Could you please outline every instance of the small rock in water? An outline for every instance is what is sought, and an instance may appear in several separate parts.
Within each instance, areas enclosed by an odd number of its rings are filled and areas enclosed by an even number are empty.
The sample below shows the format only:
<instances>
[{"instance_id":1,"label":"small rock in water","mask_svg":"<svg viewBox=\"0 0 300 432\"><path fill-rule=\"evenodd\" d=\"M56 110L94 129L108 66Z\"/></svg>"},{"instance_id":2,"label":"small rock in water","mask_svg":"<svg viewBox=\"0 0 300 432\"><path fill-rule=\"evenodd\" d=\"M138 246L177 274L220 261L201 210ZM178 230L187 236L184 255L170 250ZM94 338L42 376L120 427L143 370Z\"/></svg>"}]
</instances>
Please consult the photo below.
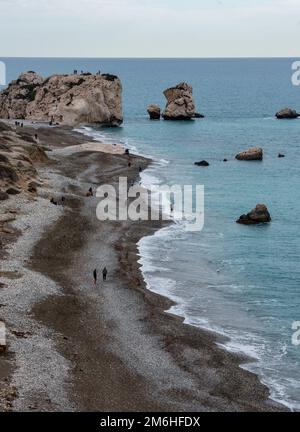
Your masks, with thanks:
<instances>
[{"instance_id":1,"label":"small rock in water","mask_svg":"<svg viewBox=\"0 0 300 432\"><path fill-rule=\"evenodd\" d=\"M151 120L159 120L161 116L161 109L159 105L158 105L153 104L148 106L147 111L149 115Z\"/></svg>"},{"instance_id":2,"label":"small rock in water","mask_svg":"<svg viewBox=\"0 0 300 432\"><path fill-rule=\"evenodd\" d=\"M200 118L205 118L205 116L203 114L199 113L196 112L193 117L194 118L198 119L197 118L199 119Z\"/></svg>"},{"instance_id":3,"label":"small rock in water","mask_svg":"<svg viewBox=\"0 0 300 432\"><path fill-rule=\"evenodd\" d=\"M299 117L300 117L300 114L296 112L296 110L290 108L286 108L276 113L277 120L278 119L295 119Z\"/></svg>"},{"instance_id":4,"label":"small rock in water","mask_svg":"<svg viewBox=\"0 0 300 432\"><path fill-rule=\"evenodd\" d=\"M257 160L261 161L263 158L263 151L261 148L253 147L245 151L241 152L235 156L237 160L253 161Z\"/></svg>"},{"instance_id":5,"label":"small rock in water","mask_svg":"<svg viewBox=\"0 0 300 432\"><path fill-rule=\"evenodd\" d=\"M205 167L209 166L209 163L207 161L203 160L202 161L196 162L195 163L196 166L201 166Z\"/></svg>"},{"instance_id":6,"label":"small rock in water","mask_svg":"<svg viewBox=\"0 0 300 432\"><path fill-rule=\"evenodd\" d=\"M223 158L223 162L227 162L229 160L225 158L224 160Z\"/></svg>"},{"instance_id":7,"label":"small rock in water","mask_svg":"<svg viewBox=\"0 0 300 432\"><path fill-rule=\"evenodd\" d=\"M257 204L256 207L247 214L245 214L241 215L239 219L236 222L240 224L248 225L255 224L267 223L271 221L271 217L266 205L262 204Z\"/></svg>"}]
</instances>

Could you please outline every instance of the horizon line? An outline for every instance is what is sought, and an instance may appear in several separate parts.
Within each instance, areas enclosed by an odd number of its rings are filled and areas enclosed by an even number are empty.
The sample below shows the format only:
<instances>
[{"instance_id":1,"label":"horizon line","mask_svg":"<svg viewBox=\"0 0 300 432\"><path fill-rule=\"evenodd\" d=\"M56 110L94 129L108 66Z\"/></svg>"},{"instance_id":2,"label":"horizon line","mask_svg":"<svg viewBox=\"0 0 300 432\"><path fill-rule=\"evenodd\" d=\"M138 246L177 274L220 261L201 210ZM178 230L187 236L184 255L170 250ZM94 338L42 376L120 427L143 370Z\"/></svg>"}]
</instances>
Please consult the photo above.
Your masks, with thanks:
<instances>
[{"instance_id":1,"label":"horizon line","mask_svg":"<svg viewBox=\"0 0 300 432\"><path fill-rule=\"evenodd\" d=\"M229 60L266 59L289 59L300 58L300 54L299 56L248 56L232 57L228 56L222 57L164 57L136 57L132 56L128 57L86 57L74 56L76 57L68 56L8 56L0 56L0 59L72 59L82 59L93 60L97 59L110 60L216 60L225 59Z\"/></svg>"}]
</instances>

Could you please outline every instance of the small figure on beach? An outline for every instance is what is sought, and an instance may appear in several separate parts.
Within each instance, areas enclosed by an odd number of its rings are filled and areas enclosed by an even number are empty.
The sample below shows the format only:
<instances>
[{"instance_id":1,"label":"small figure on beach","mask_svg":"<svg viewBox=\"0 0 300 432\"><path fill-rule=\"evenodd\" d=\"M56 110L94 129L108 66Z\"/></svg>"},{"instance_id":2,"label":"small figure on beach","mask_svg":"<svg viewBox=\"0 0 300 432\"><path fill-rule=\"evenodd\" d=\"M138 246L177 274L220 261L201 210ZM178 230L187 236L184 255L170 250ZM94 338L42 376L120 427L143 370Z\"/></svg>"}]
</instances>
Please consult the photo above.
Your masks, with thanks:
<instances>
[{"instance_id":1,"label":"small figure on beach","mask_svg":"<svg viewBox=\"0 0 300 432\"><path fill-rule=\"evenodd\" d=\"M92 197L93 195L93 191L92 187L90 187L86 195L88 197Z\"/></svg>"},{"instance_id":2,"label":"small figure on beach","mask_svg":"<svg viewBox=\"0 0 300 432\"><path fill-rule=\"evenodd\" d=\"M98 284L97 283L97 270L96 268L93 272L94 285Z\"/></svg>"},{"instance_id":3,"label":"small figure on beach","mask_svg":"<svg viewBox=\"0 0 300 432\"><path fill-rule=\"evenodd\" d=\"M108 272L106 267L105 266L102 272L103 276L103 281L106 281L107 280L107 276Z\"/></svg>"},{"instance_id":4,"label":"small figure on beach","mask_svg":"<svg viewBox=\"0 0 300 432\"><path fill-rule=\"evenodd\" d=\"M142 171L142 167L140 165L139 169L139 173L143 172Z\"/></svg>"},{"instance_id":5,"label":"small figure on beach","mask_svg":"<svg viewBox=\"0 0 300 432\"><path fill-rule=\"evenodd\" d=\"M38 138L38 134L35 134L35 139L37 142Z\"/></svg>"},{"instance_id":6,"label":"small figure on beach","mask_svg":"<svg viewBox=\"0 0 300 432\"><path fill-rule=\"evenodd\" d=\"M131 166L131 162L129 162L128 165L129 169Z\"/></svg>"},{"instance_id":7,"label":"small figure on beach","mask_svg":"<svg viewBox=\"0 0 300 432\"><path fill-rule=\"evenodd\" d=\"M55 201L53 197L52 197L50 201L51 204L52 202L52 204L57 206L58 205L57 201Z\"/></svg>"},{"instance_id":8,"label":"small figure on beach","mask_svg":"<svg viewBox=\"0 0 300 432\"><path fill-rule=\"evenodd\" d=\"M125 155L129 155L130 154L129 149L125 149Z\"/></svg>"},{"instance_id":9,"label":"small figure on beach","mask_svg":"<svg viewBox=\"0 0 300 432\"><path fill-rule=\"evenodd\" d=\"M65 201L65 197L63 195L61 198L62 205L64 205Z\"/></svg>"},{"instance_id":10,"label":"small figure on beach","mask_svg":"<svg viewBox=\"0 0 300 432\"><path fill-rule=\"evenodd\" d=\"M23 127L23 123L22 122L20 126Z\"/></svg>"}]
</instances>

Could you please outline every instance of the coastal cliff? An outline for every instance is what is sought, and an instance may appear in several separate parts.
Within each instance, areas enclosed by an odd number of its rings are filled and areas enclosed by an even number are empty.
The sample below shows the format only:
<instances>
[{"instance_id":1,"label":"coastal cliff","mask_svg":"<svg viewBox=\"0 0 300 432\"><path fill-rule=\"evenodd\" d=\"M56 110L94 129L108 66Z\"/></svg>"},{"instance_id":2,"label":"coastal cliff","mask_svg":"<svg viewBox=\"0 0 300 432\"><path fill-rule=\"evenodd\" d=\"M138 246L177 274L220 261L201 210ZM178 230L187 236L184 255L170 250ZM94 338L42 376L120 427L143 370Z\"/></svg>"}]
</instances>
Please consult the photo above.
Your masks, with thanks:
<instances>
[{"instance_id":1,"label":"coastal cliff","mask_svg":"<svg viewBox=\"0 0 300 432\"><path fill-rule=\"evenodd\" d=\"M39 145L37 138L21 127L14 129L8 125L0 122L0 202L9 198L9 195L15 195L20 193L25 190L29 192L36 192L37 183L35 181L37 175L36 164L44 163L48 161L44 146Z\"/></svg>"},{"instance_id":2,"label":"coastal cliff","mask_svg":"<svg viewBox=\"0 0 300 432\"><path fill-rule=\"evenodd\" d=\"M31 71L20 75L18 79L11 82L7 88L0 93L0 119L20 119L36 121L45 121L70 126L74 126L82 124L98 124L110 126L118 126L123 122L122 109L122 84L118 77L109 74L97 75L90 74L72 75L54 75L46 79L34 72Z\"/></svg>"}]
</instances>

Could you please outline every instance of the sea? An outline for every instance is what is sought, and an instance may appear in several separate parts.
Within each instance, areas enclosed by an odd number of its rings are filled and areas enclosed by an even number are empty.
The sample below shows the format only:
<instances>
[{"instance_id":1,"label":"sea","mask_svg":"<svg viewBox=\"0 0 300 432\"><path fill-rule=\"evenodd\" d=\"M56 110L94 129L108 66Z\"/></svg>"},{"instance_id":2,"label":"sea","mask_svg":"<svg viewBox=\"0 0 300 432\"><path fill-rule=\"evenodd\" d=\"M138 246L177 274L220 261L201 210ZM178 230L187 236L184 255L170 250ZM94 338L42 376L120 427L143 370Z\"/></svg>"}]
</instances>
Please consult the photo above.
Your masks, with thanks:
<instances>
[{"instance_id":1,"label":"sea","mask_svg":"<svg viewBox=\"0 0 300 432\"><path fill-rule=\"evenodd\" d=\"M223 349L246 354L254 359L241 367L254 372L270 389L272 398L283 403L293 410L300 410L300 348L296 332L300 322L300 120L279 121L273 115L285 106L300 110L300 88L292 84L292 63L298 59L286 58L276 59L110 59L0 58L5 63L8 83L24 71L33 70L46 77L56 73L71 73L74 69L92 72L99 71L118 75L123 82L124 124L118 129L83 127L83 132L98 140L122 143L132 151L153 158L153 163L142 175L143 185L203 185L205 192L205 220L203 229L198 232L187 232L183 223L177 222L139 241L139 251L143 274L149 289L168 297L176 302L169 312L184 317L186 323L217 332L228 337ZM156 103L165 107L164 89L183 81L188 82L193 88L197 109L206 118L185 122L150 121L146 109L149 104ZM271 224L253 226L238 225L235 221L242 214L251 210L258 203L266 204L272 216ZM238 162L234 155L252 146L264 148L264 162ZM196 167L193 162L205 159L210 163L209 167ZM286 158L278 158L278 153L283 153Z\"/></svg>"}]
</instances>

